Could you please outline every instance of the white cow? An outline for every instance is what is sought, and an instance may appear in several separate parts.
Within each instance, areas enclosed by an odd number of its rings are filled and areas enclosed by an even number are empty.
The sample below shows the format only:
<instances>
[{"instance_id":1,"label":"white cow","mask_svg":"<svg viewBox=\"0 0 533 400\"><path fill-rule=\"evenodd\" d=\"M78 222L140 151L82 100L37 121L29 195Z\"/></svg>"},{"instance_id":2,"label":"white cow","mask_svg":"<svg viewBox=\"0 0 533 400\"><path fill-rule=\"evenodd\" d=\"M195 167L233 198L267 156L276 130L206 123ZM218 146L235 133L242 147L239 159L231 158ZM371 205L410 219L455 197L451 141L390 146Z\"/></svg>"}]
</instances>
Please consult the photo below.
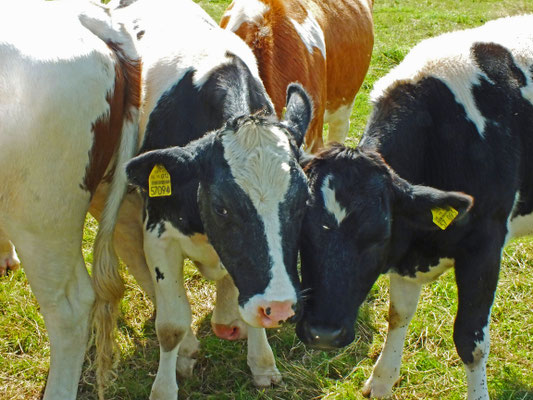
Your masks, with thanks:
<instances>
[{"instance_id":1,"label":"white cow","mask_svg":"<svg viewBox=\"0 0 533 400\"><path fill-rule=\"evenodd\" d=\"M81 253L81 244L84 221L91 197L104 174L115 164L121 164L134 154L137 144L139 96L140 92L138 59L132 40L120 25L113 25L104 9L93 3L46 2L25 0L12 2L0 12L0 182L0 239L5 246L0 272L15 268L18 262L11 239L16 245L29 282L40 306L49 335L51 351L49 376L44 395L45 400L75 399L89 332L89 317L95 296ZM110 195L97 237L95 263L114 262L111 240L115 218L124 190L125 175L120 168L112 177Z\"/></svg>"}]
</instances>

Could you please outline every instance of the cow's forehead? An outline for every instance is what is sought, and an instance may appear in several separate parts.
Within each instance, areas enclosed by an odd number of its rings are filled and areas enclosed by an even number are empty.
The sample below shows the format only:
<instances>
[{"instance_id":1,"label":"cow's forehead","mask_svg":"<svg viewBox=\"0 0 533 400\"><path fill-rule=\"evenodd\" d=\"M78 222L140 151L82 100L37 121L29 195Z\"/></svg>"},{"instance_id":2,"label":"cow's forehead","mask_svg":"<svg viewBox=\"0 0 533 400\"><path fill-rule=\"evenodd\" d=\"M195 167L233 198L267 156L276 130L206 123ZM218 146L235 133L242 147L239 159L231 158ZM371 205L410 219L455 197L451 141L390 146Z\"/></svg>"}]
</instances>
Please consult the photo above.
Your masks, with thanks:
<instances>
[{"instance_id":1,"label":"cow's forehead","mask_svg":"<svg viewBox=\"0 0 533 400\"><path fill-rule=\"evenodd\" d=\"M225 160L228 164L235 181L249 197L253 204L259 212L270 209L284 200L289 188L291 177L290 169L292 155L288 138L280 127L270 124L264 124L251 120L242 124L236 132L229 132L221 136Z\"/></svg>"}]
</instances>

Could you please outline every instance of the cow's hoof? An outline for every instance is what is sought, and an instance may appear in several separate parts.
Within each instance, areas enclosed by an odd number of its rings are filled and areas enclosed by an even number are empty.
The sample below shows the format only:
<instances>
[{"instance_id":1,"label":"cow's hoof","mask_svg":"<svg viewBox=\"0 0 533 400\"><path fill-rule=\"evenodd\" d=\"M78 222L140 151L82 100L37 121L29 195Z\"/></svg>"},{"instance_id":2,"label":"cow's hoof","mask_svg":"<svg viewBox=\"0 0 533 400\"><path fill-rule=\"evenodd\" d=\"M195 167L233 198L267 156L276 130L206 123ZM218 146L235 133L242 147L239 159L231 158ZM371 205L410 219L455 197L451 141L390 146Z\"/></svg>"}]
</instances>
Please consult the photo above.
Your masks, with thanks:
<instances>
[{"instance_id":1,"label":"cow's hoof","mask_svg":"<svg viewBox=\"0 0 533 400\"><path fill-rule=\"evenodd\" d=\"M13 271L17 270L20 266L20 261L15 251L10 251L0 254L0 277L7 275L9 271Z\"/></svg>"},{"instance_id":2,"label":"cow's hoof","mask_svg":"<svg viewBox=\"0 0 533 400\"><path fill-rule=\"evenodd\" d=\"M363 397L372 398L385 399L390 397L392 394L392 384L379 382L371 376L366 382L362 390Z\"/></svg>"},{"instance_id":3,"label":"cow's hoof","mask_svg":"<svg viewBox=\"0 0 533 400\"><path fill-rule=\"evenodd\" d=\"M273 370L263 372L260 374L253 374L253 378L255 386L260 388L264 387L268 387L282 383L282 376L275 366Z\"/></svg>"},{"instance_id":4,"label":"cow's hoof","mask_svg":"<svg viewBox=\"0 0 533 400\"><path fill-rule=\"evenodd\" d=\"M194 367L197 361L197 359L184 356L178 356L177 360L176 369L178 376L182 378L188 378L192 377Z\"/></svg>"},{"instance_id":5,"label":"cow's hoof","mask_svg":"<svg viewBox=\"0 0 533 400\"><path fill-rule=\"evenodd\" d=\"M178 395L177 384L174 389L173 387L167 388L155 388L153 387L150 395L149 400L176 400L178 399Z\"/></svg>"}]
</instances>

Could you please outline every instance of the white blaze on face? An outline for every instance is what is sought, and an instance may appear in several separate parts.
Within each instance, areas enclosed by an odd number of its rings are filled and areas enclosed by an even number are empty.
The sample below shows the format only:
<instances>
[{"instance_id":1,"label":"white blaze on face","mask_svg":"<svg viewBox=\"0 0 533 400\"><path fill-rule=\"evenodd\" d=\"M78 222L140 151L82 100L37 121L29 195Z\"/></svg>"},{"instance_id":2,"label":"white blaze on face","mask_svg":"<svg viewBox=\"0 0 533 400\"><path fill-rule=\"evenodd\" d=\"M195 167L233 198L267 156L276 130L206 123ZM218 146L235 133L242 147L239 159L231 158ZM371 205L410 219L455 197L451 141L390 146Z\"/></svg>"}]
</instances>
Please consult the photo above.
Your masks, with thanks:
<instances>
[{"instance_id":1,"label":"white blaze on face","mask_svg":"<svg viewBox=\"0 0 533 400\"><path fill-rule=\"evenodd\" d=\"M325 178L321 189L324 202L324 206L329 213L334 216L338 226L342 223L347 214L346 210L340 205L336 199L336 195L335 191L331 186L331 182L332 176L328 174Z\"/></svg>"},{"instance_id":2,"label":"white blaze on face","mask_svg":"<svg viewBox=\"0 0 533 400\"><path fill-rule=\"evenodd\" d=\"M290 19L295 29L308 50L310 54L313 54L315 47L321 52L324 59L326 59L326 48L324 34L322 30L315 17L309 12L305 20L300 25L295 19Z\"/></svg>"},{"instance_id":3,"label":"white blaze on face","mask_svg":"<svg viewBox=\"0 0 533 400\"><path fill-rule=\"evenodd\" d=\"M270 258L272 262L271 271L271 280L263 294L258 294L249 299L245 306L240 308L243 318L252 325L258 325L254 322L258 305L265 301L292 301L296 303L297 298L295 289L286 270L283 254L281 231L281 225L279 213L280 203L284 202L290 183L290 146L286 134L277 127L266 127L250 122L246 122L237 133L224 135L222 141L224 148L224 156L229 165L236 183L248 196L263 224Z\"/></svg>"},{"instance_id":4,"label":"white blaze on face","mask_svg":"<svg viewBox=\"0 0 533 400\"><path fill-rule=\"evenodd\" d=\"M269 6L258 0L240 0L242 1L235 0L230 10L226 11L223 17L228 17L229 19L226 29L227 29L235 33L243 23L247 23L254 24L258 26L262 25L263 15L269 10Z\"/></svg>"}]
</instances>

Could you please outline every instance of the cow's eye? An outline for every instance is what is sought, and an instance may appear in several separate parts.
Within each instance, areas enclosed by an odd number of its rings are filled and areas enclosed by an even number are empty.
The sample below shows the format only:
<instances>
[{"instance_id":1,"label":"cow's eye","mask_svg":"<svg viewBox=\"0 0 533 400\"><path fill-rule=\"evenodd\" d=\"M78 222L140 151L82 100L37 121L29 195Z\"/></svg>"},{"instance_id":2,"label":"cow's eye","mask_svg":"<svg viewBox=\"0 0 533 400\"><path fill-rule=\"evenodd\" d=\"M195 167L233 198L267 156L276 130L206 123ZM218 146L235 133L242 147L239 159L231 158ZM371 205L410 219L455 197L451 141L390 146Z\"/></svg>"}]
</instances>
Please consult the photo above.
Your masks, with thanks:
<instances>
[{"instance_id":1,"label":"cow's eye","mask_svg":"<svg viewBox=\"0 0 533 400\"><path fill-rule=\"evenodd\" d=\"M215 212L220 216L225 217L228 215L228 212L226 208L220 206L216 206L215 208Z\"/></svg>"},{"instance_id":2,"label":"cow's eye","mask_svg":"<svg viewBox=\"0 0 533 400\"><path fill-rule=\"evenodd\" d=\"M331 230L331 226L327 224L323 224L322 227L324 230Z\"/></svg>"}]
</instances>

